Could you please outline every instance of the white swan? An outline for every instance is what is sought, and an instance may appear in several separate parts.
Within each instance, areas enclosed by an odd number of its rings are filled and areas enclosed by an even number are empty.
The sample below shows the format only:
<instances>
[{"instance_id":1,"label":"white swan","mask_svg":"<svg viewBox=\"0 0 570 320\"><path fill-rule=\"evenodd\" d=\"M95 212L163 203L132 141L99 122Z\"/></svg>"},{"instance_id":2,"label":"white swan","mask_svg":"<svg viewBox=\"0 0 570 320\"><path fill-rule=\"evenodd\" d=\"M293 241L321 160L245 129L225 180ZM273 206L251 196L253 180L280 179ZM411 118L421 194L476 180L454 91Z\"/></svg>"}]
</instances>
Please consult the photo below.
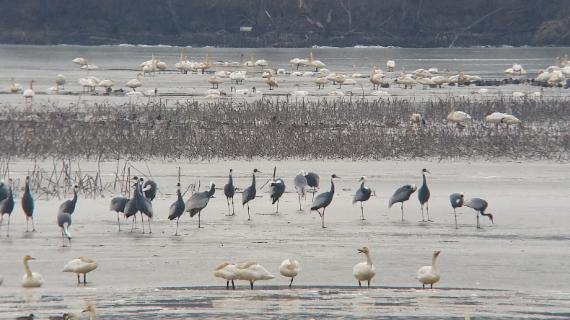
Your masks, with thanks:
<instances>
[{"instance_id":1,"label":"white swan","mask_svg":"<svg viewBox=\"0 0 570 320\"><path fill-rule=\"evenodd\" d=\"M214 271L214 276L220 278L222 278L226 280L226 289L229 289L229 284L231 280L232 285L232 289L235 289L235 285L234 280L238 280L238 272L237 274L238 269L236 265L228 262L225 262L219 265L218 265Z\"/></svg>"},{"instance_id":2,"label":"white swan","mask_svg":"<svg viewBox=\"0 0 570 320\"><path fill-rule=\"evenodd\" d=\"M82 57L78 57L74 59L73 58L72 62L78 65L83 66L88 64L87 59L86 59Z\"/></svg>"},{"instance_id":3,"label":"white swan","mask_svg":"<svg viewBox=\"0 0 570 320\"><path fill-rule=\"evenodd\" d=\"M101 80L98 84L99 87L101 87L105 89L105 92L110 92L112 87L115 85L113 80L107 79L103 79L105 80Z\"/></svg>"},{"instance_id":4,"label":"white swan","mask_svg":"<svg viewBox=\"0 0 570 320\"><path fill-rule=\"evenodd\" d=\"M387 68L388 73L389 72L393 72L396 66L396 64L394 60L388 60L386 64Z\"/></svg>"},{"instance_id":5,"label":"white swan","mask_svg":"<svg viewBox=\"0 0 570 320\"><path fill-rule=\"evenodd\" d=\"M439 255L442 252L438 250L433 252L432 261L432 266L424 266L420 268L417 272L417 278L422 284L422 286L424 289L426 284L429 284L431 288L433 288L433 284L437 283L440 279L440 274L437 268L436 264L436 260Z\"/></svg>"},{"instance_id":6,"label":"white swan","mask_svg":"<svg viewBox=\"0 0 570 320\"><path fill-rule=\"evenodd\" d=\"M267 61L263 59L258 59L260 60L256 60L254 64L256 66L258 66L262 68L268 66L268 62Z\"/></svg>"},{"instance_id":7,"label":"white swan","mask_svg":"<svg viewBox=\"0 0 570 320\"><path fill-rule=\"evenodd\" d=\"M317 84L319 90L320 89L324 89L324 86L329 83L329 80L325 77L319 77L315 79L315 84Z\"/></svg>"},{"instance_id":8,"label":"white swan","mask_svg":"<svg viewBox=\"0 0 570 320\"><path fill-rule=\"evenodd\" d=\"M140 73L138 73L136 79L132 79L127 82L125 86L129 87L135 91L136 91L136 88L140 87L143 85L141 79L140 81L140 77L143 75Z\"/></svg>"},{"instance_id":9,"label":"white swan","mask_svg":"<svg viewBox=\"0 0 570 320\"><path fill-rule=\"evenodd\" d=\"M10 89L9 87L11 93L15 93L22 92L23 89L21 85L17 83L15 83L15 79L13 78L11 78L11 84Z\"/></svg>"},{"instance_id":10,"label":"white swan","mask_svg":"<svg viewBox=\"0 0 570 320\"><path fill-rule=\"evenodd\" d=\"M280 274L285 277L291 278L290 285L289 283L289 288L291 288L294 279L298 274L301 270L301 268L300 264L297 260L293 259L286 259L282 261L282 262L279 269Z\"/></svg>"},{"instance_id":11,"label":"white swan","mask_svg":"<svg viewBox=\"0 0 570 320\"><path fill-rule=\"evenodd\" d=\"M27 255L23 258L25 273L22 280L22 286L26 288L40 287L44 284L44 280L41 274L35 272L31 272L31 269L29 268L28 261L30 260L34 260L36 259L28 255Z\"/></svg>"},{"instance_id":12,"label":"white swan","mask_svg":"<svg viewBox=\"0 0 570 320\"><path fill-rule=\"evenodd\" d=\"M34 95L35 97L35 93L33 90L33 86L34 80L31 80L29 86L29 88L23 91L23 96L25 100L25 102L28 102L28 99L30 103L32 102Z\"/></svg>"},{"instance_id":13,"label":"white swan","mask_svg":"<svg viewBox=\"0 0 570 320\"><path fill-rule=\"evenodd\" d=\"M238 84L242 84L245 79L246 81L246 71L235 71L230 73L229 77L231 81L235 81L237 85Z\"/></svg>"},{"instance_id":14,"label":"white swan","mask_svg":"<svg viewBox=\"0 0 570 320\"><path fill-rule=\"evenodd\" d=\"M278 88L279 86L277 80L270 75L265 79L265 83L269 86L269 90L273 90L274 87Z\"/></svg>"},{"instance_id":15,"label":"white swan","mask_svg":"<svg viewBox=\"0 0 570 320\"><path fill-rule=\"evenodd\" d=\"M71 272L77 274L78 285L81 283L80 278L80 274L83 274L84 278L83 279L83 283L86 284L86 274L96 269L98 266L97 262L91 259L84 257L79 257L68 262L64 267L62 271L65 272Z\"/></svg>"},{"instance_id":16,"label":"white swan","mask_svg":"<svg viewBox=\"0 0 570 320\"><path fill-rule=\"evenodd\" d=\"M60 74L58 74L55 79L56 84L56 88L58 92L59 90L60 89L64 89L64 86L66 82L66 79L64 75Z\"/></svg>"},{"instance_id":17,"label":"white swan","mask_svg":"<svg viewBox=\"0 0 570 320\"><path fill-rule=\"evenodd\" d=\"M468 114L462 111L453 111L448 114L447 119L450 122L455 123L462 124L467 121L471 120L471 116Z\"/></svg>"},{"instance_id":18,"label":"white swan","mask_svg":"<svg viewBox=\"0 0 570 320\"><path fill-rule=\"evenodd\" d=\"M209 82L212 86L212 89L215 89L219 87L219 84L223 82L221 78L217 76L213 75L215 76L211 76L208 80L208 84Z\"/></svg>"},{"instance_id":19,"label":"white swan","mask_svg":"<svg viewBox=\"0 0 570 320\"><path fill-rule=\"evenodd\" d=\"M401 73L395 80L396 83L398 84L402 84L404 85L404 89L407 89L409 85L410 89L412 89L414 84L416 84L416 81L411 77L413 76L403 73Z\"/></svg>"},{"instance_id":20,"label":"white swan","mask_svg":"<svg viewBox=\"0 0 570 320\"><path fill-rule=\"evenodd\" d=\"M372 261L368 247L365 246L357 250L358 252L366 255L367 261L362 262L357 264L353 267L353 273L354 277L358 280L359 286L361 288L361 281L368 281L368 287L370 287L370 283L371 279L375 276L375 268L373 265Z\"/></svg>"},{"instance_id":21,"label":"white swan","mask_svg":"<svg viewBox=\"0 0 570 320\"><path fill-rule=\"evenodd\" d=\"M425 120L424 120L422 115L418 113L412 113L412 115L410 117L410 121L415 124L425 124Z\"/></svg>"},{"instance_id":22,"label":"white swan","mask_svg":"<svg viewBox=\"0 0 570 320\"><path fill-rule=\"evenodd\" d=\"M449 79L447 77L440 75L439 75L431 78L431 79L435 84L436 85L440 88L441 88L443 84L449 83Z\"/></svg>"},{"instance_id":23,"label":"white swan","mask_svg":"<svg viewBox=\"0 0 570 320\"><path fill-rule=\"evenodd\" d=\"M320 68L325 68L326 66L326 64L319 60L314 60L312 51L311 53L310 51L310 55L309 64L314 67L315 67L315 72L318 72Z\"/></svg>"},{"instance_id":24,"label":"white swan","mask_svg":"<svg viewBox=\"0 0 570 320\"><path fill-rule=\"evenodd\" d=\"M273 279L276 277L270 273L262 266L255 262L249 262L238 265L237 275L239 280L245 280L250 282L250 286L253 291L254 282L261 280L268 280Z\"/></svg>"},{"instance_id":25,"label":"white swan","mask_svg":"<svg viewBox=\"0 0 570 320\"><path fill-rule=\"evenodd\" d=\"M497 124L497 125L502 122L500 121L504 118L505 114L500 112L496 112L490 113L490 112L485 115L485 122L490 123Z\"/></svg>"}]
</instances>

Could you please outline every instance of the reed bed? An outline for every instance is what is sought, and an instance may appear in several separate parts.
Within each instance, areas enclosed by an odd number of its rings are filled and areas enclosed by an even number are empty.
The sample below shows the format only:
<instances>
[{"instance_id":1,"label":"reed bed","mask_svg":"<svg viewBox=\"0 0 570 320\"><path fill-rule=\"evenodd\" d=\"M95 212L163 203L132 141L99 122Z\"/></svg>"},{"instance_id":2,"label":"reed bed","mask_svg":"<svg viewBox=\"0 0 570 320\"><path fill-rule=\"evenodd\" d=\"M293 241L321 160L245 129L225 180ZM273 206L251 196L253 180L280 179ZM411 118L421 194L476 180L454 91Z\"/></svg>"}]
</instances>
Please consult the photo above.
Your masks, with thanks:
<instances>
[{"instance_id":1,"label":"reed bed","mask_svg":"<svg viewBox=\"0 0 570 320\"><path fill-rule=\"evenodd\" d=\"M402 98L370 100L353 98L346 99L309 101L301 99L262 99L250 102L242 100L218 100L211 102L190 101L168 106L158 100L139 105L128 104L120 105L103 104L58 106L41 106L32 111L5 106L0 113L0 134L3 138L0 149L5 158L46 159L87 159L100 161L117 160L244 158L289 159L409 159L420 158L453 159L469 158L544 159L566 161L570 154L570 99L534 100L516 100L508 98L484 99L451 98L416 101ZM497 127L482 122L487 111L510 112L523 121L523 127ZM452 108L469 113L474 118L463 130L448 123L445 118ZM427 125L420 126L412 124L409 119L413 112L423 113ZM97 177L91 177L95 185Z\"/></svg>"}]
</instances>

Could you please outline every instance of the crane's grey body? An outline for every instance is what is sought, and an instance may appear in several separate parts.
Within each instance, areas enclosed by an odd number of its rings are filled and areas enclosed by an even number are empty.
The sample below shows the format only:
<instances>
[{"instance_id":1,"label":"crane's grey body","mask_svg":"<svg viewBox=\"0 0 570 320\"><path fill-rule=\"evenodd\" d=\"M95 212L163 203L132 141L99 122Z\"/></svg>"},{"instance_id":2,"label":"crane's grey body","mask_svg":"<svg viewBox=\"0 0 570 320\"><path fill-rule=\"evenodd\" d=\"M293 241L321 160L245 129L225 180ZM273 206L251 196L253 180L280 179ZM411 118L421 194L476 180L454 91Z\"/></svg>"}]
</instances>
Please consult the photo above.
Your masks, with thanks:
<instances>
[{"instance_id":1,"label":"crane's grey body","mask_svg":"<svg viewBox=\"0 0 570 320\"><path fill-rule=\"evenodd\" d=\"M206 191L194 193L186 203L186 211L188 211L192 217L198 214L198 219L199 221L198 228L201 228L201 211L208 205L210 198L212 198L215 192L215 183L210 183L210 189Z\"/></svg>"},{"instance_id":2,"label":"crane's grey body","mask_svg":"<svg viewBox=\"0 0 570 320\"><path fill-rule=\"evenodd\" d=\"M280 178L276 178L276 168L275 166L273 175L273 179L270 185L270 197L272 201L272 205L273 204L277 203L276 212L277 213L278 213L279 205L279 201L281 197L284 193L286 188L284 181Z\"/></svg>"},{"instance_id":3,"label":"crane's grey body","mask_svg":"<svg viewBox=\"0 0 570 320\"><path fill-rule=\"evenodd\" d=\"M176 231L175 235L178 235L178 231L179 219L181 217L185 210L185 204L183 200L180 188L180 184L178 182L177 187L177 200L173 203L172 203L170 207L168 219L171 220L177 219L176 224L177 224Z\"/></svg>"},{"instance_id":4,"label":"crane's grey body","mask_svg":"<svg viewBox=\"0 0 570 320\"><path fill-rule=\"evenodd\" d=\"M404 213L403 206L405 201L409 200L410 196L416 191L416 186L414 185L404 185L396 190L392 196L389 200L389 207L390 209L392 205L396 203L401 203L401 207L402 221L404 220Z\"/></svg>"},{"instance_id":5,"label":"crane's grey body","mask_svg":"<svg viewBox=\"0 0 570 320\"><path fill-rule=\"evenodd\" d=\"M2 227L4 215L8 215L7 233L7 237L9 237L10 225L11 214L13 211L15 204L15 202L13 196L12 181L10 178L9 182L8 191L5 198L4 199L0 201L0 228Z\"/></svg>"},{"instance_id":6,"label":"crane's grey body","mask_svg":"<svg viewBox=\"0 0 570 320\"><path fill-rule=\"evenodd\" d=\"M261 172L256 169L253 170L252 179L252 183L249 187L245 188L242 194L242 206L245 206L247 203L248 213L248 221L251 221L249 202L255 199L256 195L256 180L255 173L257 172Z\"/></svg>"},{"instance_id":7,"label":"crane's grey body","mask_svg":"<svg viewBox=\"0 0 570 320\"><path fill-rule=\"evenodd\" d=\"M330 205L333 199L335 191L334 178L338 178L334 173L331 177L331 184L330 191L321 193L315 197L311 206L311 211L317 211L321 219L322 224L322 228L326 228L324 223L325 213L326 208ZM322 209L322 213L318 210Z\"/></svg>"},{"instance_id":8,"label":"crane's grey body","mask_svg":"<svg viewBox=\"0 0 570 320\"><path fill-rule=\"evenodd\" d=\"M455 223L456 230L458 228L457 221L457 220L456 208L461 208L464 204L464 194L462 193L453 193L449 196L450 202L450 203L454 211Z\"/></svg>"},{"instance_id":9,"label":"crane's grey body","mask_svg":"<svg viewBox=\"0 0 570 320\"><path fill-rule=\"evenodd\" d=\"M136 224L136 213L138 213L137 202L136 197L137 199L137 193L141 192L140 191L139 181L137 177L136 176L132 179L137 181L132 185L133 189L133 193L132 196L125 204L124 212L125 216L127 219L131 217L133 217L132 227L131 228L131 232L132 232ZM143 223L143 227L144 229L144 225Z\"/></svg>"},{"instance_id":10,"label":"crane's grey body","mask_svg":"<svg viewBox=\"0 0 570 320\"><path fill-rule=\"evenodd\" d=\"M299 205L299 211L302 211L301 200L301 198L305 199L306 195L306 190L308 186L308 184L307 180L305 176L305 173L302 169L301 172L297 175L296 175L294 179L294 183L295 189L298 195Z\"/></svg>"},{"instance_id":11,"label":"crane's grey body","mask_svg":"<svg viewBox=\"0 0 570 320\"><path fill-rule=\"evenodd\" d=\"M418 199L420 203L421 206L422 222L425 222L424 215L424 206L426 207L427 219L427 221L432 221L429 216L429 205L430 191L427 185L426 175L424 174L429 173L429 172L426 168L422 169L422 180L423 178L422 184L419 189L418 192Z\"/></svg>"},{"instance_id":12,"label":"crane's grey body","mask_svg":"<svg viewBox=\"0 0 570 320\"><path fill-rule=\"evenodd\" d=\"M0 182L0 202L4 200L8 197L8 191L9 193L8 186L3 182L4 181Z\"/></svg>"},{"instance_id":13,"label":"crane's grey body","mask_svg":"<svg viewBox=\"0 0 570 320\"><path fill-rule=\"evenodd\" d=\"M307 172L305 176L305 179L306 177L308 187L312 188L313 190L312 196L312 200L316 199L315 198L315 194L317 190L319 187L320 178L319 175L313 172Z\"/></svg>"},{"instance_id":14,"label":"crane's grey body","mask_svg":"<svg viewBox=\"0 0 570 320\"><path fill-rule=\"evenodd\" d=\"M479 214L485 216L486 216L490 219L492 223L494 223L494 219L492 214L491 213L487 213L485 212L488 206L488 202L486 200L479 198L472 198L464 202L464 206L470 207L478 212L477 217L477 229L481 228L480 225L479 218Z\"/></svg>"},{"instance_id":15,"label":"crane's grey body","mask_svg":"<svg viewBox=\"0 0 570 320\"><path fill-rule=\"evenodd\" d=\"M224 194L226 197L228 208L228 215L235 215L234 198L233 200L235 193L236 189L233 182L233 177L232 175L233 169L230 169L228 180L228 183L224 185ZM230 211L230 198L231 200L231 214Z\"/></svg>"},{"instance_id":16,"label":"crane's grey body","mask_svg":"<svg viewBox=\"0 0 570 320\"><path fill-rule=\"evenodd\" d=\"M353 199L352 203L360 202L361 214L361 220L365 220L363 212L363 202L369 200L373 191L370 188L365 186L366 178L364 176L360 178L361 183L354 196Z\"/></svg>"},{"instance_id":17,"label":"crane's grey body","mask_svg":"<svg viewBox=\"0 0 570 320\"><path fill-rule=\"evenodd\" d=\"M158 190L158 186L156 182L152 180L146 180L142 186L142 187L144 191L144 197L151 201L153 201L156 196Z\"/></svg>"},{"instance_id":18,"label":"crane's grey body","mask_svg":"<svg viewBox=\"0 0 570 320\"><path fill-rule=\"evenodd\" d=\"M71 214L73 214L75 210L78 197L78 187L74 185L74 195L72 199L71 200L67 200L62 203L59 208L59 213L63 212Z\"/></svg>"},{"instance_id":19,"label":"crane's grey body","mask_svg":"<svg viewBox=\"0 0 570 320\"><path fill-rule=\"evenodd\" d=\"M139 190L136 194L135 200L137 209L141 212L141 218L143 222L143 234L145 233L144 226L144 215L146 215L148 220L149 228L149 233L152 233L151 224L151 220L153 217L153 210L151 201L143 193L142 187L143 185L143 180L141 177L139 180Z\"/></svg>"},{"instance_id":20,"label":"crane's grey body","mask_svg":"<svg viewBox=\"0 0 570 320\"><path fill-rule=\"evenodd\" d=\"M111 199L110 207L110 211L115 211L117 214L117 219L119 232L121 231L120 218L120 213L125 213L125 207L129 199L125 197L119 196L118 196Z\"/></svg>"},{"instance_id":21,"label":"crane's grey body","mask_svg":"<svg viewBox=\"0 0 570 320\"><path fill-rule=\"evenodd\" d=\"M66 247L65 241L66 237L68 239L70 247L71 245L71 236L68 230L68 229L72 222L72 217L71 213L65 212L59 212L57 219L58 226L61 228L62 234L62 242L63 242L62 246Z\"/></svg>"},{"instance_id":22,"label":"crane's grey body","mask_svg":"<svg viewBox=\"0 0 570 320\"><path fill-rule=\"evenodd\" d=\"M33 217L34 211L35 206L33 197L31 191L30 184L30 180L29 175L26 179L24 191L21 201L21 205L25 215L26 215L27 228L26 232L29 232L29 221L31 218L32 222L33 230L31 231L35 232L35 226Z\"/></svg>"}]
</instances>

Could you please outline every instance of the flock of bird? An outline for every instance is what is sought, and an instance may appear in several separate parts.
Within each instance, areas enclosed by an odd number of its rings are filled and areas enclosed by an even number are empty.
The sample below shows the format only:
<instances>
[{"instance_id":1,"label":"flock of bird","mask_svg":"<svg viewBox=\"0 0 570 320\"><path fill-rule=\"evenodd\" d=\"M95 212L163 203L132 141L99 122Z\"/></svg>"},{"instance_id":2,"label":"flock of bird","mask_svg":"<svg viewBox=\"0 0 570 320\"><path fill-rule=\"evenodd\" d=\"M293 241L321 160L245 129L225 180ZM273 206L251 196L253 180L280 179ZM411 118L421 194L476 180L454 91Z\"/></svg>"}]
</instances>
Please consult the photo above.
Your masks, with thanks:
<instances>
[{"instance_id":1,"label":"flock of bird","mask_svg":"<svg viewBox=\"0 0 570 320\"><path fill-rule=\"evenodd\" d=\"M279 87L279 81L276 77L296 77L311 78L319 91L329 84L338 85L339 90L344 85L356 85L359 79L368 79L372 87L372 96L390 96L388 92L379 90L380 87L385 88L395 85L411 88L415 85L440 89L444 85L462 85L477 81L482 81L481 77L467 74L462 71L450 76L444 74L434 67L417 69L410 73L403 71L388 80L387 73L395 73L396 64L394 60L386 60L386 72L373 66L369 73L349 72L334 72L328 69L326 64L320 60L315 59L311 51L308 58L293 58L288 63L292 68L271 68L268 60L251 58L243 62L243 53L241 61L222 61L210 62L208 54L202 61L190 61L181 52L179 61L173 66L181 73L186 74L190 72L203 74L208 73L207 83L213 87L205 92L207 98L223 98L227 93L218 89L220 85L229 80L231 93L237 96L262 96L262 92L254 87L250 89L239 89L234 86L243 85L250 75L261 73L261 77L270 90ZM143 77L167 71L167 64L153 55L151 59L143 62L139 65L140 71L134 78L125 82L124 86L132 90L126 94L130 96L154 96L158 94L157 88L141 91L136 91L144 85ZM570 74L570 65L566 57L557 59L557 64L548 67L538 73L534 80L549 86L557 86L562 84ZM77 80L83 89L83 93L92 93L99 87L103 89L103 94L110 94L116 85L115 81L108 79L101 79L90 74ZM35 94L33 88L34 80L29 81L29 87L25 90L13 80L9 90L13 93L21 92L27 104L31 102ZM517 63L503 71L508 77L522 77L528 73L521 64ZM100 69L97 65L91 64L85 57L78 57L71 61L87 72ZM48 88L49 93L60 93L66 83L66 77L59 73L55 78L55 86ZM542 91L529 92L515 91L511 94L515 98L531 97L539 99L542 95ZM308 96L310 92L296 88L288 94L294 96ZM345 92L334 90L327 95L334 96L344 96ZM485 94L489 89L483 88L476 93ZM311 70L299 71L299 67ZM216 71L210 71L214 68L223 69Z\"/></svg>"},{"instance_id":2,"label":"flock of bird","mask_svg":"<svg viewBox=\"0 0 570 320\"><path fill-rule=\"evenodd\" d=\"M110 210L116 212L119 231L121 231L121 213L126 218L132 218L131 233L134 229L137 221L136 215L140 213L143 233L145 233L144 217L147 219L149 233L152 233L151 222L154 215L152 203L157 194L158 184L152 180L146 180L133 176L132 197L119 196L111 198ZM325 220L326 209L333 201L335 190L334 180L340 177L332 173L330 180L330 189L315 196L316 191L320 186L320 176L313 172L306 172L302 170L294 178L294 189L298 196L299 210L302 211L302 201L308 191L312 191L313 199L309 209L318 213L321 219L321 227L326 229ZM170 205L168 220L176 220L176 235L178 235L179 220L186 211L191 217L198 216L198 228L201 228L201 214L215 194L216 188L215 183L210 183L208 190L194 193L185 202L178 182L176 194L176 201ZM419 190L415 184L409 184L399 187L389 199L387 207L391 208L395 203L400 203L402 222L404 219L404 204L417 190L418 200L420 204L422 222L432 222L429 213L430 190L428 186L426 174L430 172L425 168L421 170L422 180ZM57 223L61 230L62 246L71 246L72 237L69 229L72 224L72 218L76 208L79 189L77 185L73 187L73 198L65 201L59 207L57 218ZM493 222L493 214L486 212L489 202L479 198L464 199L464 193L452 193L450 197L450 202L455 214L455 227L457 228L457 218L456 209L464 206L474 209L477 214L477 228L480 228L479 215L486 216ZM7 230L7 237L10 232L10 218L15 206L12 178L0 184L0 229L4 223L4 215L8 215ZM21 207L27 222L26 232L29 232L29 222L32 221L32 231L35 231L34 216L35 205L30 184L30 178L26 176L23 194L21 198ZM276 213L279 213L279 202L286 190L284 179L276 176L276 166L269 184L270 188L270 197L272 204L276 205ZM363 175L359 180L359 185L352 199L352 203L360 202L361 219L365 220L363 204L370 199L375 192L366 184L367 178ZM257 193L256 174L262 172L253 168L251 184L242 190L242 206L247 207L248 221L251 221L250 205L256 198ZM228 182L222 187L226 198L229 216L235 215L234 198L237 189L233 179L233 170L229 169Z\"/></svg>"}]
</instances>

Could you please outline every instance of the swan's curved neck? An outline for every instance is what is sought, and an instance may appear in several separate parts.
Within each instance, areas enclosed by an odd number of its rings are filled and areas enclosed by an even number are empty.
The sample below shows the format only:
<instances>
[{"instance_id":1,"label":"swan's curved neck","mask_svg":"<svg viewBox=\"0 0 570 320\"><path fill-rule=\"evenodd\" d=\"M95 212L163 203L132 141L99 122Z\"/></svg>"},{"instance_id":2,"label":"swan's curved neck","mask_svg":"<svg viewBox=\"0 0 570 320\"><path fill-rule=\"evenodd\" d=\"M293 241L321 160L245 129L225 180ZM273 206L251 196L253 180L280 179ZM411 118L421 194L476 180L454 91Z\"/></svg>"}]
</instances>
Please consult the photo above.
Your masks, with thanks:
<instances>
[{"instance_id":1,"label":"swan's curved neck","mask_svg":"<svg viewBox=\"0 0 570 320\"><path fill-rule=\"evenodd\" d=\"M366 253L367 260L367 264L371 266L372 266L372 260L369 252Z\"/></svg>"},{"instance_id":2,"label":"swan's curved neck","mask_svg":"<svg viewBox=\"0 0 570 320\"><path fill-rule=\"evenodd\" d=\"M32 277L32 273L30 269L28 264L28 260L25 260L24 263L24 267L26 275L31 278Z\"/></svg>"},{"instance_id":3,"label":"swan's curved neck","mask_svg":"<svg viewBox=\"0 0 570 320\"><path fill-rule=\"evenodd\" d=\"M436 259L437 261L437 256L434 255L432 258L432 266L433 270L437 270Z\"/></svg>"}]
</instances>

